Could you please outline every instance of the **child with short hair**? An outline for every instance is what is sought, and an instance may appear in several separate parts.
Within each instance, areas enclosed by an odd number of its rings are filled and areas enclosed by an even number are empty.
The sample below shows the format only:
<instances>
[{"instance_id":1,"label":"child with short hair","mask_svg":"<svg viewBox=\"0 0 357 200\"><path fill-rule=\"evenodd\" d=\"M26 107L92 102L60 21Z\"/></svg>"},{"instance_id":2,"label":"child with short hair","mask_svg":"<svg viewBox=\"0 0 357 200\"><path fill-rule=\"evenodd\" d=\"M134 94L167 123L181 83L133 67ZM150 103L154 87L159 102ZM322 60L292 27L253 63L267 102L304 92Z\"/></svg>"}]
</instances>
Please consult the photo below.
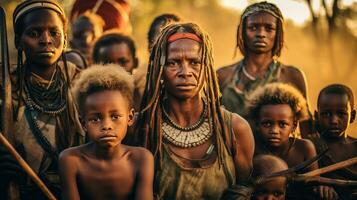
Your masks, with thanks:
<instances>
[{"instance_id":1,"label":"child with short hair","mask_svg":"<svg viewBox=\"0 0 357 200\"><path fill-rule=\"evenodd\" d=\"M132 125L134 118L134 111L132 107L133 81L131 76L121 68L116 65L110 65L108 66L93 66L85 70L80 74L79 79L75 82L73 90L77 101L84 128L91 141L78 147L70 148L62 152L59 160L61 180L63 191L63 199L153 199L153 182L154 164L153 157L149 151L143 148L126 146L120 143L126 134L128 126Z\"/></svg>"},{"instance_id":2,"label":"child with short hair","mask_svg":"<svg viewBox=\"0 0 357 200\"><path fill-rule=\"evenodd\" d=\"M250 124L253 128L256 140L256 150L255 154L272 154L279 157L285 161L289 167L293 167L316 156L316 151L312 142L306 139L301 139L297 138L295 133L299 120L307 114L306 101L300 92L295 88L287 84L277 83L272 83L258 89L251 94L250 119L254 121ZM307 195L311 195L310 191L304 192L307 188L302 185L295 185L290 188L287 194L289 199L300 198L308 199ZM334 197L335 193L330 190L332 188L320 186L319 188L325 188L319 197L325 198L326 196L330 197L330 193ZM316 163L310 166L305 170L309 171L314 170L318 168L318 164Z\"/></svg>"},{"instance_id":3,"label":"child with short hair","mask_svg":"<svg viewBox=\"0 0 357 200\"><path fill-rule=\"evenodd\" d=\"M138 66L139 61L136 55L136 49L134 40L129 36L119 33L114 32L110 32L103 35L95 42L93 50L93 59L94 63L101 63L105 64L110 63L114 63L118 64L124 68L128 72L132 74L133 72Z\"/></svg>"},{"instance_id":4,"label":"child with short hair","mask_svg":"<svg viewBox=\"0 0 357 200\"><path fill-rule=\"evenodd\" d=\"M277 176L279 177L274 177L257 183L253 181L253 189L252 200L262 200L269 199L280 200L284 200L286 195L286 190L288 182L286 177L282 176ZM257 156L253 159L253 167L252 180L256 180L262 177L265 177L277 172L283 171L288 169L288 165L285 161L278 157L273 155L262 154Z\"/></svg>"},{"instance_id":5,"label":"child with short hair","mask_svg":"<svg viewBox=\"0 0 357 200\"><path fill-rule=\"evenodd\" d=\"M329 148L329 150L319 162L319 166L323 167L357 156L357 140L348 136L347 131L350 124L354 122L356 113L354 106L354 98L352 90L345 85L339 84L331 84L322 89L319 94L317 102L317 109L315 112L315 117L318 134L310 138L315 145L317 152L319 153ZM349 180L357 180L357 166L355 165L345 168L329 173L322 175L331 178ZM353 191L349 189L340 187L334 187L342 199L356 199L357 195L357 191Z\"/></svg>"}]
</instances>

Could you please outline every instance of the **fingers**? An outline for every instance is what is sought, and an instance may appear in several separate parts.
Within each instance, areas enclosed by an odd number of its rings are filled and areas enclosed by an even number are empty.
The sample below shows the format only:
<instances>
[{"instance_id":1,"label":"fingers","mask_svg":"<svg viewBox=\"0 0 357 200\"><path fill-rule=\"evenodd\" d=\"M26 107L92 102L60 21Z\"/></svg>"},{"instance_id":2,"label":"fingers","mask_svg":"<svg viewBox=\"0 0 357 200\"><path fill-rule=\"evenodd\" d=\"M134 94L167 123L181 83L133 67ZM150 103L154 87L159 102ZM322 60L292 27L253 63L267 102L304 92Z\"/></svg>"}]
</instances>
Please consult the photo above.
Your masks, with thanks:
<instances>
[{"instance_id":1,"label":"fingers","mask_svg":"<svg viewBox=\"0 0 357 200\"><path fill-rule=\"evenodd\" d=\"M319 194L320 198L320 199L325 200L336 200L338 199L338 195L335 190L331 187L327 186L319 186L316 188L314 188L314 191Z\"/></svg>"}]
</instances>

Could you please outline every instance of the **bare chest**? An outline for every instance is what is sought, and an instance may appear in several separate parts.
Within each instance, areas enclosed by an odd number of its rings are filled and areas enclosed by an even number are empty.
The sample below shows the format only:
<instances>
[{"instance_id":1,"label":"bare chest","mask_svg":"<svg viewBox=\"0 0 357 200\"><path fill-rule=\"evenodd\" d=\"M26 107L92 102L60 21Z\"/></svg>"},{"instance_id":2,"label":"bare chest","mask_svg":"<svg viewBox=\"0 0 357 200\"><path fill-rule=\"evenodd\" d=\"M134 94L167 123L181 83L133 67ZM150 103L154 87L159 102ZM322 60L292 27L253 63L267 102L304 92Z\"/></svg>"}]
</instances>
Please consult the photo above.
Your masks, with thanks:
<instances>
[{"instance_id":1,"label":"bare chest","mask_svg":"<svg viewBox=\"0 0 357 200\"><path fill-rule=\"evenodd\" d=\"M132 189L135 183L136 172L134 168L130 162L126 161L117 162L109 163L105 163L98 161L88 161L82 165L78 173L77 179L78 187L81 198L86 199L129 199L132 192Z\"/></svg>"}]
</instances>

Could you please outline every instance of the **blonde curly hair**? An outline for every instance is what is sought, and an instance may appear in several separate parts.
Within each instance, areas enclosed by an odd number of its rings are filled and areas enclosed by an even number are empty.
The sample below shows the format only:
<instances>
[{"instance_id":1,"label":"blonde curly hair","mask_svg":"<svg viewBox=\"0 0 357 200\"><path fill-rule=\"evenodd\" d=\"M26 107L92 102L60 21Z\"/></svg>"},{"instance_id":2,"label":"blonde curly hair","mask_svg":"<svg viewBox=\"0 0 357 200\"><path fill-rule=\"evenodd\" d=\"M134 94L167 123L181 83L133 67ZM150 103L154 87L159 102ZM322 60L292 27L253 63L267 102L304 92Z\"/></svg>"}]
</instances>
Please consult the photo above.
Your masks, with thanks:
<instances>
[{"instance_id":1,"label":"blonde curly hair","mask_svg":"<svg viewBox=\"0 0 357 200\"><path fill-rule=\"evenodd\" d=\"M134 88L134 84L133 77L121 67L115 64L108 64L106 65L94 65L82 71L79 76L74 82L72 90L81 115L83 114L85 101L88 96L95 93L108 90L113 90L120 91L123 96L128 102L129 107L131 108L133 103L132 101Z\"/></svg>"},{"instance_id":2,"label":"blonde curly hair","mask_svg":"<svg viewBox=\"0 0 357 200\"><path fill-rule=\"evenodd\" d=\"M249 117L254 120L257 120L259 117L260 109L265 105L269 105L288 104L291 108L294 114L295 120L300 120L308 115L308 111L306 105L306 101L300 91L294 87L288 84L280 83L271 83L259 88L253 92L249 96Z\"/></svg>"}]
</instances>

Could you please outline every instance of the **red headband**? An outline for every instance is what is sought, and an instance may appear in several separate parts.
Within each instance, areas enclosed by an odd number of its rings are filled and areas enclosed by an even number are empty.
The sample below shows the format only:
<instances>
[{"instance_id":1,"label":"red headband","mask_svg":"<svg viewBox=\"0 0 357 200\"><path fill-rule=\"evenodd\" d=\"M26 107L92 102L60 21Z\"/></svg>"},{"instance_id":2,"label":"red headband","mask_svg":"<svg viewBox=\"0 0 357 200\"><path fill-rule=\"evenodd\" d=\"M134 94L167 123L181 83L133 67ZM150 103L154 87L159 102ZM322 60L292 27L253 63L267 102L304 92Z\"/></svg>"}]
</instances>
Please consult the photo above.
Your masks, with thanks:
<instances>
[{"instance_id":1,"label":"red headband","mask_svg":"<svg viewBox=\"0 0 357 200\"><path fill-rule=\"evenodd\" d=\"M201 43L202 41L198 36L192 33L185 33L179 32L181 33L176 33L172 35L168 38L168 43L171 43L177 40L182 39L190 39L198 42Z\"/></svg>"}]
</instances>

